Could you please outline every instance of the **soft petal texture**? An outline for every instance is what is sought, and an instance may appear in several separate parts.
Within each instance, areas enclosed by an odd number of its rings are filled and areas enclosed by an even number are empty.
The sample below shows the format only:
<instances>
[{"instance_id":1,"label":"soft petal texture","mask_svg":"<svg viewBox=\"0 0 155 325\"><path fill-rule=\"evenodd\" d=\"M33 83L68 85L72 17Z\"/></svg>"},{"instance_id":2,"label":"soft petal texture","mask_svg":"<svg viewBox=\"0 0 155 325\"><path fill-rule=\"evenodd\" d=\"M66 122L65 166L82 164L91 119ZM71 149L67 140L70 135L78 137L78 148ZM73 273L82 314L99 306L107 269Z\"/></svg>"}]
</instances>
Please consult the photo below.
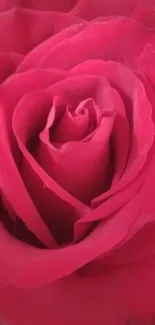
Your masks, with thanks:
<instances>
[{"instance_id":1,"label":"soft petal texture","mask_svg":"<svg viewBox=\"0 0 155 325\"><path fill-rule=\"evenodd\" d=\"M86 60L94 59L111 60L122 62L135 69L140 65L139 63L143 57L144 49L151 48L154 43L155 37L152 29L147 29L131 20L119 17L114 17L107 20L92 24L84 23L75 25L68 28L57 34L53 37L42 43L27 55L19 67L18 71L23 71L29 68L39 67L43 68L51 67L65 70L69 69ZM68 51L71 53L70 57L68 61ZM61 54L63 51L63 58Z\"/></svg>"},{"instance_id":2,"label":"soft petal texture","mask_svg":"<svg viewBox=\"0 0 155 325\"><path fill-rule=\"evenodd\" d=\"M152 0L146 1L148 0L100 0L96 1L92 0L82 0L77 3L77 5L72 9L71 13L79 16L87 20L91 20L95 18L101 17L116 16L126 16L136 20L147 26L151 28L155 26L154 21L154 1Z\"/></svg>"},{"instance_id":3,"label":"soft petal texture","mask_svg":"<svg viewBox=\"0 0 155 325\"><path fill-rule=\"evenodd\" d=\"M90 203L92 198L97 196L104 191L107 185L106 175L108 167L109 155L109 141L110 133L112 129L114 121L115 113L102 121L99 129L90 142L84 143L74 143L64 145L60 151L55 149L48 145L48 142L44 142L40 147L37 153L37 159L39 162L50 175L54 177L59 184L63 185L64 188L82 201L86 202L88 204ZM99 140L103 131L103 129L106 134L105 138L101 141Z\"/></svg>"},{"instance_id":4,"label":"soft petal texture","mask_svg":"<svg viewBox=\"0 0 155 325\"><path fill-rule=\"evenodd\" d=\"M56 182L51 179L39 165L29 152L27 148L27 145L30 141L29 137L34 136L37 132L44 120L44 115L49 109L49 98L43 95L36 93L36 94L25 97L19 103L15 111L13 119L13 130L16 136L18 144L23 154L19 167L21 175L28 190L29 195L33 198L34 203L47 225L51 228L53 233L55 234L59 241L63 242L64 237L66 241L71 240L73 230L71 227L73 222L79 218L80 214L82 217L87 207L73 197L59 186ZM22 127L25 120L25 129ZM22 109L27 106L27 110ZM30 134L33 130L34 134ZM33 119L31 118L33 113Z\"/></svg>"},{"instance_id":5,"label":"soft petal texture","mask_svg":"<svg viewBox=\"0 0 155 325\"><path fill-rule=\"evenodd\" d=\"M58 96L62 96L69 103L75 105L77 101L80 101L92 95L92 97L102 112L102 118L100 124L92 134L79 142L72 141L61 146L55 147L55 142L51 141L51 145L45 134L42 133L41 142L38 147L35 156L39 162L48 173L53 178L73 195L79 199L89 204L92 198L103 192L107 185L107 171L110 158L109 138L112 131L117 108L115 105L115 99L112 91L106 81L94 77L86 76L68 79L49 89L49 93L54 93Z\"/></svg>"},{"instance_id":6,"label":"soft petal texture","mask_svg":"<svg viewBox=\"0 0 155 325\"><path fill-rule=\"evenodd\" d=\"M35 10L39 10L43 11L44 10L62 12L67 12L71 14L82 18L86 20L91 20L102 16L105 17L118 15L130 17L142 23L151 28L154 27L154 0L125 0L127 1L121 0L96 0L98 1L90 0L56 0L58 1L50 0L2 0L0 3L0 11L7 11L15 7L28 9Z\"/></svg>"},{"instance_id":7,"label":"soft petal texture","mask_svg":"<svg viewBox=\"0 0 155 325\"><path fill-rule=\"evenodd\" d=\"M40 43L47 39L62 29L70 25L82 22L80 18L65 14L61 13L57 13L50 11L49 12L33 11L19 8L14 6L14 8L4 13L0 13L0 35L1 39L0 46L0 52L17 52L23 54L25 54L35 47Z\"/></svg>"},{"instance_id":8,"label":"soft petal texture","mask_svg":"<svg viewBox=\"0 0 155 325\"><path fill-rule=\"evenodd\" d=\"M155 263L155 254L154 223L149 225L142 230L131 240L122 248L114 252L111 257L114 262L112 265L106 258L103 264L103 273L96 276L89 276L88 269L86 273L82 272L80 277L76 274L53 284L34 289L28 289L26 290L9 286L0 289L0 306L1 316L8 324L13 325L27 324L32 325L36 324L41 325L44 323L48 325L52 323L59 325L77 325L85 323L88 325L100 324L121 325L133 324L144 325L153 323L155 304L154 299L155 285L154 281ZM134 254L135 259L133 262L127 259ZM141 246L146 240L142 251ZM125 258L125 264L121 265Z\"/></svg>"},{"instance_id":9,"label":"soft petal texture","mask_svg":"<svg viewBox=\"0 0 155 325\"><path fill-rule=\"evenodd\" d=\"M90 235L81 242L73 246L67 247L60 250L46 251L41 251L22 244L5 233L3 228L1 228L1 243L3 248L1 254L5 271L2 278L16 284L23 286L32 286L47 283L70 273L99 256L105 254L122 242L124 242L134 234L147 222L151 221L154 216L154 203L151 198L151 194L149 194L149 189L152 193L153 188L149 185L154 177L154 164L152 163L149 172L142 187L134 198L131 200L118 211L113 218L101 223ZM37 263L40 270L39 275L34 277L36 271ZM31 77L31 85L29 84L26 86L32 88L33 82ZM10 258L10 253L6 254L8 249L8 252L12 251L11 256L13 256L12 261ZM35 80L35 75L38 76L39 72L34 74L34 82ZM3 182L3 187L7 185L7 182ZM50 271L50 263L52 266L52 274ZM130 237L128 234L131 226L131 232ZM147 200L145 200L145 194L148 194ZM123 222L125 215L126 217L126 223ZM26 80L24 78L24 86L26 84ZM5 85L9 85L9 81L9 79ZM94 242L93 249L92 248L92 242ZM139 223L135 221L139 219ZM67 258L69 258L69 262L67 262ZM53 266L53 258L55 262ZM66 262L64 266L64 258ZM140 205L143 203L144 207ZM134 213L130 214L132 210ZM139 215L140 210L142 214ZM5 255L4 252L4 246L5 248ZM133 226L135 223L135 229ZM43 84L43 79L41 81ZM74 258L75 255L76 261Z\"/></svg>"},{"instance_id":10,"label":"soft petal texture","mask_svg":"<svg viewBox=\"0 0 155 325\"><path fill-rule=\"evenodd\" d=\"M3 126L3 133L1 127L1 139L0 137L1 145L1 170L3 170L0 175L0 182L3 187L3 192L12 206L12 210L13 209L17 216L20 216L30 230L42 241L51 247L54 241L49 231L45 226L38 213L34 206L32 201L26 190L14 160L12 156L10 148L10 144L7 137L9 137L12 143L11 139L10 120L13 112L11 112L12 110L11 102L9 102L8 109L4 106L4 111L1 110L1 122ZM14 102L25 92L26 88L32 90L32 86L35 89L39 87L39 74L40 76L40 86L46 85L54 79L60 78L59 72L55 74L48 73L48 71L45 72L44 78L42 73L37 72L37 74L32 71L23 76L25 77L16 75L13 79L14 90L13 87L9 88L10 86L11 79L7 79L7 85L8 89L11 89L13 95L12 100ZM18 185L19 192L13 191L14 184ZM5 105L6 103L7 97L5 97L5 90L3 94ZM20 88L16 86L16 82L18 83L20 78ZM7 123L3 123L7 113ZM2 88L1 90L1 105L2 103ZM12 150L14 147L13 142L12 144ZM11 178L12 182L9 182Z\"/></svg>"},{"instance_id":11,"label":"soft petal texture","mask_svg":"<svg viewBox=\"0 0 155 325\"><path fill-rule=\"evenodd\" d=\"M39 10L52 10L62 12L67 12L73 8L79 0L64 0L66 1L60 0L56 0L58 1L52 0L43 0L45 1L39 0L2 0L0 4L0 9L1 11L5 11L10 9L16 7L16 6L22 8L28 8L32 10L36 9Z\"/></svg>"},{"instance_id":12,"label":"soft petal texture","mask_svg":"<svg viewBox=\"0 0 155 325\"><path fill-rule=\"evenodd\" d=\"M88 236L82 241L72 246L65 247L60 250L40 250L27 245L15 239L7 233L2 224L0 228L1 244L0 248L1 260L3 267L0 271L0 275L2 283L10 282L15 285L23 287L34 287L40 285L47 284L69 274L102 255L104 256L119 245L123 244L134 235L148 223L154 221L155 202L153 201L151 196L154 189L155 182L151 181L155 179L154 164L154 158L144 183L140 190L135 197L126 204L116 213L114 217L109 219L105 222L100 223L89 236ZM37 269L39 269L39 273L35 273ZM150 188L150 181L152 185ZM147 201L146 198L146 192L147 194Z\"/></svg>"},{"instance_id":13,"label":"soft petal texture","mask_svg":"<svg viewBox=\"0 0 155 325\"><path fill-rule=\"evenodd\" d=\"M151 107L151 103L148 99L147 94L145 88L138 78L133 74L128 69L117 63L112 62L90 61L80 65L73 70L73 74L84 74L90 72L93 74L103 74L121 93L125 101L127 95L128 101L126 107L129 117L129 122L133 119L132 123L132 127L136 133L133 132L134 136L132 139L132 145L130 149L130 159L124 175L118 184L101 196L97 201L104 202L103 206L99 206L99 208L92 212L92 219L87 216L79 222L83 222L86 220L93 220L97 217L98 219L104 215L109 216L110 212L115 207L115 209L119 208L122 200L124 201L127 200L127 196L134 195L143 181L143 177L136 182L135 178L139 173L145 162L149 151L152 145L154 134L154 127L152 122L151 113L152 109ZM105 201L107 197L115 193L115 197L111 197L109 202ZM147 138L143 130L147 128L148 130L147 134L149 138ZM147 116L148 120L142 118L142 112ZM132 109L133 115L130 116L129 113ZM119 192L123 187L123 195ZM146 126L144 129L144 120L146 122ZM125 187L129 182L131 186ZM148 144L144 147L144 141ZM148 111L150 111L150 115L149 117ZM138 123L142 120L142 124ZM137 115L137 114L139 114L139 119ZM116 203L112 204L112 201ZM131 103L129 100L130 97ZM134 183L131 182L134 180Z\"/></svg>"},{"instance_id":14,"label":"soft petal texture","mask_svg":"<svg viewBox=\"0 0 155 325\"><path fill-rule=\"evenodd\" d=\"M87 24L88 23L84 23L80 24L77 24L73 26L70 26L70 27L63 30L59 33L50 38L43 42L37 47L33 50L28 53L20 66L19 65L18 72L22 72L28 69L32 68L36 68L42 58L47 52L48 54L50 50L58 44L60 43L67 38L67 39L76 35L84 29Z\"/></svg>"},{"instance_id":15,"label":"soft petal texture","mask_svg":"<svg viewBox=\"0 0 155 325\"><path fill-rule=\"evenodd\" d=\"M21 62L23 60L23 56L17 53L1 53L0 56L0 82L4 81L9 75L15 72L18 66Z\"/></svg>"},{"instance_id":16,"label":"soft petal texture","mask_svg":"<svg viewBox=\"0 0 155 325\"><path fill-rule=\"evenodd\" d=\"M155 71L154 67L155 23L155 7L154 0L56 0L1 0L0 5L0 80L1 84L0 89L0 188L1 192L0 223L0 315L11 325L68 325L95 325L154 325L155 307L155 241L154 237L155 225L155 202L154 198L155 186L155 129ZM61 108L55 105L55 99L60 101Z\"/></svg>"},{"instance_id":17,"label":"soft petal texture","mask_svg":"<svg viewBox=\"0 0 155 325\"><path fill-rule=\"evenodd\" d=\"M42 133L42 135L47 134L48 140L60 146L65 143L73 141L79 141L85 138L91 133L98 127L101 120L102 114L101 110L96 104L92 98L88 98L80 102L77 107L72 106L71 104L66 106L62 101L61 97L58 96L53 98L53 104L48 117L46 126ZM41 137L41 133L40 136Z\"/></svg>"},{"instance_id":18,"label":"soft petal texture","mask_svg":"<svg viewBox=\"0 0 155 325\"><path fill-rule=\"evenodd\" d=\"M89 220L94 221L96 219L95 214L96 212L97 219L102 218L103 218L103 206L100 210L100 208L92 213L92 220L89 216L89 214L86 218L86 220ZM152 131L153 131L151 127L150 132L150 139L148 142L149 146L151 142L152 144ZM130 190L129 192L127 188L128 194L126 201L127 200L128 200L130 196L131 199L131 194L133 195L130 188ZM138 189L134 184L134 192L135 194ZM124 196L123 199L120 194L121 204L123 203L122 199L124 200ZM116 203L118 201L119 203L118 199L113 198ZM81 219L81 222L85 222L85 218ZM143 142L141 137L140 136L140 141L142 141L142 146L143 144ZM6 187L6 182L2 183L5 184L2 186ZM111 207L111 202L110 202L106 204L108 204L110 205L110 209ZM104 208L106 212L106 205L104 205ZM9 86L9 82L12 80L9 81L9 79L7 83ZM31 86L32 89L32 85L29 84L29 88ZM112 213L111 209L108 213ZM101 218L99 212L99 211L101 211ZM57 86L53 88L56 90L56 89ZM34 189L32 192L33 193L35 193ZM4 90L6 90L5 88L5 84L4 86ZM33 179L33 183L31 184L35 184ZM119 208L120 206L120 202L118 206ZM27 180L30 180L30 176L28 179ZM25 77L25 75L24 73L23 76ZM54 187L56 190L55 184ZM46 188L45 186L44 193ZM144 157L145 159L145 155L144 153ZM138 158L139 160L139 156L138 154ZM26 178L25 177L25 180L26 182ZM24 79L25 81L26 79L24 78ZM15 100L14 97L13 100ZM49 183L49 181L46 182ZM104 71L105 73L105 68ZM35 72L34 75L35 77ZM147 119L146 122L147 124ZM147 148L146 146L145 149ZM38 199L37 201L39 202ZM22 77L22 75L20 76ZM151 141L150 143L149 142L150 141ZM59 74L58 75L59 77ZM13 80L14 82L14 79ZM55 95L55 92L54 93ZM5 113L6 115L6 112ZM140 162L141 164L141 161ZM34 166L34 163L33 164ZM84 212L85 214L85 211Z\"/></svg>"},{"instance_id":19,"label":"soft petal texture","mask_svg":"<svg viewBox=\"0 0 155 325\"><path fill-rule=\"evenodd\" d=\"M118 61L131 67L136 68L138 58L139 58L146 45L154 43L155 37L151 29L146 29L143 25L136 23L132 20L127 19L123 17L113 17L108 20L101 21L94 23L77 25L76 27L72 26L66 30L66 37L59 42L59 34L55 39L56 43L41 57L35 61L35 66L42 68L57 68L67 70L86 60L95 59L109 60ZM70 30L75 29L75 35L71 37ZM68 50L70 53L70 58L68 61ZM43 45L49 44L49 40ZM40 48L38 46L38 52L40 52ZM82 31L77 33L78 29ZM63 51L63 57L60 55ZM29 55L33 56L33 52ZM31 61L30 57L27 58ZM128 38L125 36L128 35Z\"/></svg>"}]
</instances>

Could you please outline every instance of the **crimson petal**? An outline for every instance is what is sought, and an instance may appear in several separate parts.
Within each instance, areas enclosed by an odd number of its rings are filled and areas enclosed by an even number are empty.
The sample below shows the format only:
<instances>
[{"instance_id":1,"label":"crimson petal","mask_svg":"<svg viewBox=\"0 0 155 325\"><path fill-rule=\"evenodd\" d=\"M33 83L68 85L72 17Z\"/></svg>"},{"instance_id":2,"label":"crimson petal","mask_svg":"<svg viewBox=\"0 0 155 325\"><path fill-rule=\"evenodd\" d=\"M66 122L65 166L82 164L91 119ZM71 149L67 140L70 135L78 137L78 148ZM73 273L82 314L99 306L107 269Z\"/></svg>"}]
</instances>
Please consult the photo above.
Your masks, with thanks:
<instances>
[{"instance_id":1,"label":"crimson petal","mask_svg":"<svg viewBox=\"0 0 155 325\"><path fill-rule=\"evenodd\" d=\"M62 12L68 12L73 7L74 7L77 1L78 0L64 0L66 1L59 0L55 1L51 0L43 0L45 1L39 0L2 0L0 3L0 11L6 11L17 6L20 8L27 8L33 10L43 10L41 11L47 10L51 11L52 10Z\"/></svg>"},{"instance_id":2,"label":"crimson petal","mask_svg":"<svg viewBox=\"0 0 155 325\"><path fill-rule=\"evenodd\" d=\"M72 30L75 26L72 26L66 30L66 37L49 49L40 60L38 64L38 68L50 68L54 67L60 69L66 70L70 69L86 60L96 59L105 60L110 60L122 62L128 66L136 68L138 59L146 46L155 42L154 34L151 29L147 29L142 25L137 23L132 20L122 17L115 17L99 22L80 25L82 30L70 38L70 29ZM80 27L75 27L75 31ZM70 55L68 60L68 51ZM125 36L128 35L128 38Z\"/></svg>"},{"instance_id":3,"label":"crimson petal","mask_svg":"<svg viewBox=\"0 0 155 325\"><path fill-rule=\"evenodd\" d=\"M105 17L116 16L125 16L138 21L147 26L152 28L155 26L154 23L154 12L155 8L154 4L154 0L125 0L127 1L121 0L98 0L97 2L94 0L80 0L73 8L71 12L71 14L73 14L89 21L95 18L101 17L101 16Z\"/></svg>"},{"instance_id":4,"label":"crimson petal","mask_svg":"<svg viewBox=\"0 0 155 325\"><path fill-rule=\"evenodd\" d=\"M55 242L51 234L48 229L45 225L38 212L35 208L33 203L29 196L24 184L19 173L17 166L13 158L11 150L18 151L13 140L12 129L12 116L15 106L20 98L24 95L26 91L29 91L33 89L43 88L55 81L62 78L62 73L55 70L52 74L51 71L28 71L27 73L15 75L11 77L4 82L0 89L1 97L1 112L0 119L1 117L0 141L1 169L4 171L1 173L0 182L1 188L3 188L4 197L7 197L12 206L11 208L17 216L21 218L31 232L32 231L47 247L56 246ZM14 185L15 183L19 190L18 192L14 191ZM12 179L12 182L9 180Z\"/></svg>"},{"instance_id":5,"label":"crimson petal","mask_svg":"<svg viewBox=\"0 0 155 325\"><path fill-rule=\"evenodd\" d=\"M129 161L124 176L116 186L111 188L109 191L99 198L94 200L100 203L110 196L112 194L116 193L116 197L111 198L110 202L104 202L104 206L99 207L98 209L91 213L93 217L88 216L79 221L84 223L84 220L92 220L101 218L101 214L99 212L100 209L103 217L104 213L109 216L109 208L115 207L116 209L120 206L121 202L126 202L127 197L132 197L136 192L140 185L143 181L143 178L137 182L134 182L132 186L132 182L136 177L144 165L149 151L153 143L154 129L152 118L151 116L152 112L151 104L147 98L147 94L144 87L142 83L128 68L124 66L119 63L114 62L92 61L88 61L78 66L72 70L71 75L82 75L86 73L104 75L119 91L123 90L123 93L126 93L133 101L133 108L129 107L130 111L133 110L133 114L129 115L129 120L132 125L133 135ZM127 187L124 191L122 196L120 195L119 190L124 188L124 187L131 182L131 188ZM147 138L145 131L143 131L147 129ZM137 117L137 114L140 114L140 118ZM142 111L144 115L142 116ZM139 110L136 108L139 107ZM107 211L108 205L109 207Z\"/></svg>"},{"instance_id":6,"label":"crimson petal","mask_svg":"<svg viewBox=\"0 0 155 325\"><path fill-rule=\"evenodd\" d=\"M18 66L21 62L23 60L23 56L17 53L0 53L0 83L4 81L8 76L15 72Z\"/></svg>"},{"instance_id":7,"label":"crimson petal","mask_svg":"<svg viewBox=\"0 0 155 325\"><path fill-rule=\"evenodd\" d=\"M79 216L83 215L87 207L70 195L64 190L57 183L51 179L39 165L28 150L31 142L31 138L36 138L44 124L52 99L45 93L39 92L41 93L31 93L23 98L18 104L15 110L13 118L13 130L22 153L22 158L20 162L20 172L28 191L43 219L52 231L53 235L57 238L58 242L63 243L66 241L72 241L72 236L73 228L72 226L74 222Z\"/></svg>"},{"instance_id":8,"label":"crimson petal","mask_svg":"<svg viewBox=\"0 0 155 325\"><path fill-rule=\"evenodd\" d=\"M81 19L70 15L49 11L38 11L22 9L15 7L11 10L0 14L0 31L1 35L0 52L17 52L21 54L26 54L35 47L42 42L55 34L55 33L68 26L76 24L81 22Z\"/></svg>"}]
</instances>

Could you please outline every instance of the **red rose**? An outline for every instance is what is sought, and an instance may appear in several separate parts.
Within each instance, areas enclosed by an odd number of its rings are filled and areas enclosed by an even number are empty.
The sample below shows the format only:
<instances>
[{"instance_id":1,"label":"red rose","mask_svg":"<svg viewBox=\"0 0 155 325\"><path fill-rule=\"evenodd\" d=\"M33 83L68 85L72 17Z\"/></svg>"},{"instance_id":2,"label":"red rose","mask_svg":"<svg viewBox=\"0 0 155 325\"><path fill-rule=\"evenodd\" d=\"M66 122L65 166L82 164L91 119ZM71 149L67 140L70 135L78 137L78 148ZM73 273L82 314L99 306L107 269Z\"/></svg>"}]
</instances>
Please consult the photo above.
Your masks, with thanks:
<instances>
[{"instance_id":1,"label":"red rose","mask_svg":"<svg viewBox=\"0 0 155 325\"><path fill-rule=\"evenodd\" d=\"M0 52L0 187L1 194L0 227L0 316L11 325L80 325L103 325L152 324L155 313L155 201L155 71L154 65L155 53L155 1L87 0L18 1L1 1L0 31L1 35Z\"/></svg>"}]
</instances>

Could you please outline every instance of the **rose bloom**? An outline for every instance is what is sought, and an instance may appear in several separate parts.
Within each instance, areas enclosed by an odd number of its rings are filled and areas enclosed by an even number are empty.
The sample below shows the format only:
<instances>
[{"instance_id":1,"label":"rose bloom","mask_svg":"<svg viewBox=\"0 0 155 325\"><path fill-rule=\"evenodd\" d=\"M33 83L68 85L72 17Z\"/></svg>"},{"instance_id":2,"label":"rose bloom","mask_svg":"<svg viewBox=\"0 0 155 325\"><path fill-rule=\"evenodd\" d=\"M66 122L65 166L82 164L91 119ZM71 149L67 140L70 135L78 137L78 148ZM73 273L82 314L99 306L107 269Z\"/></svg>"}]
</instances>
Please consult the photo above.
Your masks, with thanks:
<instances>
[{"instance_id":1,"label":"rose bloom","mask_svg":"<svg viewBox=\"0 0 155 325\"><path fill-rule=\"evenodd\" d=\"M155 321L155 5L154 0L18 0L0 0L0 197L0 318L9 325L152 325Z\"/></svg>"}]
</instances>

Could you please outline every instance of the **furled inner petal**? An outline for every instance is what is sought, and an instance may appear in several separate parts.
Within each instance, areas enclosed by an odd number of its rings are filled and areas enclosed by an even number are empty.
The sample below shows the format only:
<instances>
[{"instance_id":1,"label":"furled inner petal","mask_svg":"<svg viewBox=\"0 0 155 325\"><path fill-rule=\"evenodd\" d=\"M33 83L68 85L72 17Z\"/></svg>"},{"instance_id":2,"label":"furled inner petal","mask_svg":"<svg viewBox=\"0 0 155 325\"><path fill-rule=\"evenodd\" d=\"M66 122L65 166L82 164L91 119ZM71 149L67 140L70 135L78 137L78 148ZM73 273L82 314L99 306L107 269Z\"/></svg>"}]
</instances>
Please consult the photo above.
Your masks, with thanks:
<instances>
[{"instance_id":1,"label":"furled inner petal","mask_svg":"<svg viewBox=\"0 0 155 325\"><path fill-rule=\"evenodd\" d=\"M54 235L58 243L66 242L72 240L73 224L79 217L82 214L86 207L71 196L49 177L41 167L37 163L31 153L40 132L46 120L49 111L50 99L43 91L39 93L32 93L24 97L18 104L15 110L13 118L13 130L22 153L19 165L20 172L26 187L34 203L42 218Z\"/></svg>"},{"instance_id":2,"label":"furled inner petal","mask_svg":"<svg viewBox=\"0 0 155 325\"><path fill-rule=\"evenodd\" d=\"M113 112L113 115L107 118L103 119L100 127L93 137L91 141L85 142L71 142L64 145L58 150L44 139L42 137L42 140L35 155L38 161L47 172L60 184L68 191L73 195L85 203L90 204L92 197L95 197L104 191L106 186L105 183L107 173L109 158L109 138L111 133L115 115ZM105 136L102 135L105 131Z\"/></svg>"},{"instance_id":3,"label":"furled inner petal","mask_svg":"<svg viewBox=\"0 0 155 325\"><path fill-rule=\"evenodd\" d=\"M70 104L66 107L61 104L61 100L56 97L53 101L53 105L48 117L47 124L45 130L41 133L45 134L48 130L50 142L57 144L57 145L62 143L81 140L95 130L101 119L101 111L91 98L82 101L75 109Z\"/></svg>"},{"instance_id":4,"label":"furled inner petal","mask_svg":"<svg viewBox=\"0 0 155 325\"><path fill-rule=\"evenodd\" d=\"M41 164L39 165L36 160L34 149L39 138L39 134L48 116L49 110L49 106L54 98L62 96L65 106L77 107L79 103L87 99L92 95L95 105L100 107L102 111L105 105L111 107L110 101L106 100L106 91L104 91L109 89L109 83L103 78L99 78L96 76L83 76L81 77L71 78L60 81L49 87L45 93L40 91L29 93L20 100L21 96L20 93L22 88L19 88L18 93L16 86L14 93L16 97L11 98L11 111L14 107L13 124L13 130L19 147L21 151L18 163L19 170L26 189L34 205L42 219L48 227L56 239L57 243L64 243L72 241L75 221L84 216L86 211L90 210L90 208L78 200L76 196L72 196L70 192L65 190L56 180L46 173L46 168L42 168ZM27 91L31 88L30 81L27 85ZM96 120L98 120L99 114L96 109ZM4 90L5 95L7 85L5 85ZM17 97L19 101L17 106ZM20 214L16 214L21 218ZM27 75L23 74L25 78ZM20 78L18 77L18 83ZM9 83L10 86L11 79Z\"/></svg>"},{"instance_id":5,"label":"furled inner petal","mask_svg":"<svg viewBox=\"0 0 155 325\"><path fill-rule=\"evenodd\" d=\"M130 112L125 108L119 92L120 85L114 89L115 81L110 85L107 79L111 79L112 68L114 69L122 87L124 86L122 72L122 66L115 63L104 63L99 61L91 65L92 69L91 74L89 73L90 66L85 65L86 73L82 72L82 76L77 76L82 66L72 70L73 76L57 83L48 88L44 94L48 99L48 109L39 103L40 99L36 93L34 96L34 105L31 96L25 101L21 101L15 111L13 124L16 137L23 155L20 167L21 174L25 184L40 214L55 235L58 241L63 238L63 242L70 241L73 236L73 230L75 223L83 220L96 219L94 212L89 215L90 207L93 199L106 192L112 182L115 183L120 179L126 167L130 145L134 154L129 161L131 167L137 153L133 149L135 145L134 138L130 139L130 131L133 130L133 122L136 122L133 113L136 113L132 106ZM143 90L134 78L133 74L127 70L124 70L129 77L127 80L128 86L133 87L131 80L136 84L136 89ZM120 129L124 129L123 136L126 141L122 142L120 147ZM112 143L114 147L114 160L111 155L112 151ZM136 107L137 94L134 91L135 107ZM91 75L95 64L96 64L96 70L93 76ZM149 108L149 103L144 93L142 93ZM27 123L27 128L22 129L22 123ZM62 226L60 232L60 222ZM68 238L64 238L65 233ZM28 117L31 112L31 118ZM19 125L19 116L21 117ZM151 129L149 139L152 133ZM103 78L103 75L108 78ZM26 102L29 107L26 107ZM49 102L51 105L49 109ZM85 213L87 209L88 214Z\"/></svg>"},{"instance_id":6,"label":"furled inner petal","mask_svg":"<svg viewBox=\"0 0 155 325\"><path fill-rule=\"evenodd\" d=\"M112 177L112 171L111 166L114 162L110 161L111 155L110 139L116 114L115 105L113 101L112 89L107 85L102 88L97 88L93 98L87 98L83 100L73 109L69 109L63 105L60 98L55 98L47 122L45 129L40 133L40 141L35 151L34 156L46 172L70 193L81 201L89 205L92 199L105 191L109 185Z\"/></svg>"}]
</instances>

